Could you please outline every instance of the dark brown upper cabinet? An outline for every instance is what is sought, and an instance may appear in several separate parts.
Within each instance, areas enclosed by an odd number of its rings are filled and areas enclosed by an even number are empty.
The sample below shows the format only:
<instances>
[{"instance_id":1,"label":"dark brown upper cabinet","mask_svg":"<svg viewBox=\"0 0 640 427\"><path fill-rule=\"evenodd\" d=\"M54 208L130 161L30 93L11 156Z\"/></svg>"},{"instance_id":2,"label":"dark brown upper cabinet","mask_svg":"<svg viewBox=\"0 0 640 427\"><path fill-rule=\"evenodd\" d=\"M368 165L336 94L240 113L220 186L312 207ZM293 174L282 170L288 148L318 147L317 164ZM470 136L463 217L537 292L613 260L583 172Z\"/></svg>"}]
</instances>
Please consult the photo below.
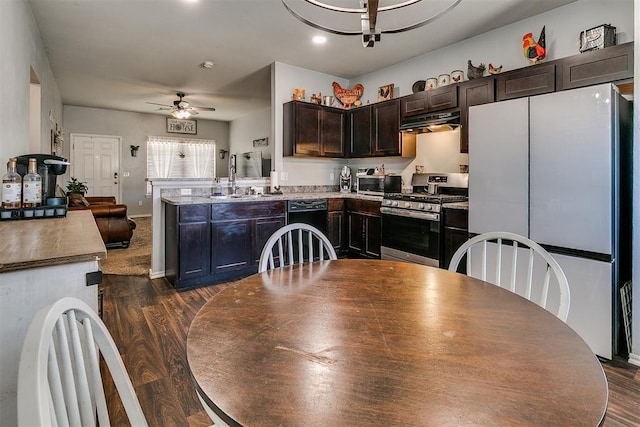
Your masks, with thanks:
<instances>
[{"instance_id":1,"label":"dark brown upper cabinet","mask_svg":"<svg viewBox=\"0 0 640 427\"><path fill-rule=\"evenodd\" d=\"M458 107L458 89L457 85L448 85L441 87L423 91L410 95L401 98L401 117L410 117L437 111L452 109Z\"/></svg>"},{"instance_id":2,"label":"dark brown upper cabinet","mask_svg":"<svg viewBox=\"0 0 640 427\"><path fill-rule=\"evenodd\" d=\"M495 77L483 77L485 78L475 79L459 83L460 113L461 126L460 133L460 150L463 154L468 152L469 137L468 120L468 108L472 106L495 102Z\"/></svg>"},{"instance_id":3,"label":"dark brown upper cabinet","mask_svg":"<svg viewBox=\"0 0 640 427\"><path fill-rule=\"evenodd\" d=\"M633 78L633 67L634 63L633 42L627 43L598 50L587 52L569 57L560 61L556 71L556 84L558 90L563 90L609 82Z\"/></svg>"},{"instance_id":4,"label":"dark brown upper cabinet","mask_svg":"<svg viewBox=\"0 0 640 427\"><path fill-rule=\"evenodd\" d=\"M553 92L555 91L555 62L551 62L544 64L539 64L499 74L496 77L496 100L499 101Z\"/></svg>"},{"instance_id":5,"label":"dark brown upper cabinet","mask_svg":"<svg viewBox=\"0 0 640 427\"><path fill-rule=\"evenodd\" d=\"M283 119L283 155L290 156L335 157L345 157L345 137L346 131L344 110L323 106L315 104L297 101L291 101L284 104Z\"/></svg>"},{"instance_id":6,"label":"dark brown upper cabinet","mask_svg":"<svg viewBox=\"0 0 640 427\"><path fill-rule=\"evenodd\" d=\"M392 156L415 157L415 135L407 135L399 133L400 117L400 99L393 99L348 111L348 156L354 158L363 157Z\"/></svg>"}]
</instances>

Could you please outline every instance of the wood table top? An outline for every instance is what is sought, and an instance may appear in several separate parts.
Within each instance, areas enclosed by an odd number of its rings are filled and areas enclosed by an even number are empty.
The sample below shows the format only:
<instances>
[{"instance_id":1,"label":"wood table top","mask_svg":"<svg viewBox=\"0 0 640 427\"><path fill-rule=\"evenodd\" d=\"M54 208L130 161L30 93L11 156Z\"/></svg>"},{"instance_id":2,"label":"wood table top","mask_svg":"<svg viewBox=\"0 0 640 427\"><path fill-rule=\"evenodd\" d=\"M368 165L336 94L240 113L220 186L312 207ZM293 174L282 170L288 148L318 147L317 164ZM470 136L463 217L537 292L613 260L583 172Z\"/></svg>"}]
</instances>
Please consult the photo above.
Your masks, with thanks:
<instances>
[{"instance_id":1,"label":"wood table top","mask_svg":"<svg viewBox=\"0 0 640 427\"><path fill-rule=\"evenodd\" d=\"M106 248L100 234L91 211L68 211L66 217L59 218L5 221L0 222L0 273L39 267L44 267L106 258Z\"/></svg>"},{"instance_id":2,"label":"wood table top","mask_svg":"<svg viewBox=\"0 0 640 427\"><path fill-rule=\"evenodd\" d=\"M362 425L599 425L605 414L608 395L607 382L600 363L584 341L571 328L549 312L511 292L467 276L432 267L390 261L349 259L314 263L272 270L237 281L210 300L194 318L187 338L187 357L196 386L211 408L230 424L299 426Z\"/></svg>"}]
</instances>

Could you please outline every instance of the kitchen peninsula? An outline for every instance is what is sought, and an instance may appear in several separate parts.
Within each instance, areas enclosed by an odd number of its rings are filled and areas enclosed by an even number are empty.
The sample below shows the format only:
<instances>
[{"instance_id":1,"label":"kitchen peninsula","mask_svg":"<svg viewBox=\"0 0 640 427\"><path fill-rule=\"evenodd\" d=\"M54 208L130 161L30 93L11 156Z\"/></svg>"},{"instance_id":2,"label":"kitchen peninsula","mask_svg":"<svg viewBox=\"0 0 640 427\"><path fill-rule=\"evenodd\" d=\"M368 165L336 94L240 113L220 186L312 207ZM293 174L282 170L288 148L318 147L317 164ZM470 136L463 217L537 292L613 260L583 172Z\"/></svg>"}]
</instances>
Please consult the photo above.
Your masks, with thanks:
<instances>
[{"instance_id":1,"label":"kitchen peninsula","mask_svg":"<svg viewBox=\"0 0 640 427\"><path fill-rule=\"evenodd\" d=\"M41 308L63 297L73 297L81 299L97 311L99 273L95 275L89 274L100 271L99 260L106 258L106 250L92 214L88 211L73 211L63 218L0 221L0 338L2 342L0 353L0 425L17 425L17 404L16 400L19 359L24 337L32 319Z\"/></svg>"},{"instance_id":2,"label":"kitchen peninsula","mask_svg":"<svg viewBox=\"0 0 640 427\"><path fill-rule=\"evenodd\" d=\"M164 243L165 276L177 289L213 283L245 276L255 273L263 246L272 233L286 224L314 219L311 223L325 232L338 252L349 252L359 257L379 258L380 208L382 197L333 191L306 191L287 193L280 195L253 195L212 197L207 194L187 196L162 196L164 219ZM301 204L319 202L323 210L312 212L305 220L290 208L294 202ZM372 242L372 247L367 247L367 242Z\"/></svg>"}]
</instances>

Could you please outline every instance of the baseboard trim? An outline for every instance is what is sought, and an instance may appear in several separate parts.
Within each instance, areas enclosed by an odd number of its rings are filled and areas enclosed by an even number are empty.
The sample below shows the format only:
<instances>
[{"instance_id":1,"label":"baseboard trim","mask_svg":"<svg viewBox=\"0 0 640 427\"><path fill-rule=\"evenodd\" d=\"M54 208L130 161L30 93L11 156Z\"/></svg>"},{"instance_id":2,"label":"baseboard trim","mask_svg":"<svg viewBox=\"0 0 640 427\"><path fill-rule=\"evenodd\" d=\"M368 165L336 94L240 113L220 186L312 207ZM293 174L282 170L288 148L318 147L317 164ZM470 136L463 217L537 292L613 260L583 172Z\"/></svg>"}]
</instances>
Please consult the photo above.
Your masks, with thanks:
<instances>
[{"instance_id":1,"label":"baseboard trim","mask_svg":"<svg viewBox=\"0 0 640 427\"><path fill-rule=\"evenodd\" d=\"M154 272L150 269L149 272L149 278L152 279L162 278L165 277L165 273L164 271Z\"/></svg>"},{"instance_id":2,"label":"baseboard trim","mask_svg":"<svg viewBox=\"0 0 640 427\"><path fill-rule=\"evenodd\" d=\"M630 352L628 361L629 363L640 367L640 355L639 355L631 353Z\"/></svg>"}]
</instances>

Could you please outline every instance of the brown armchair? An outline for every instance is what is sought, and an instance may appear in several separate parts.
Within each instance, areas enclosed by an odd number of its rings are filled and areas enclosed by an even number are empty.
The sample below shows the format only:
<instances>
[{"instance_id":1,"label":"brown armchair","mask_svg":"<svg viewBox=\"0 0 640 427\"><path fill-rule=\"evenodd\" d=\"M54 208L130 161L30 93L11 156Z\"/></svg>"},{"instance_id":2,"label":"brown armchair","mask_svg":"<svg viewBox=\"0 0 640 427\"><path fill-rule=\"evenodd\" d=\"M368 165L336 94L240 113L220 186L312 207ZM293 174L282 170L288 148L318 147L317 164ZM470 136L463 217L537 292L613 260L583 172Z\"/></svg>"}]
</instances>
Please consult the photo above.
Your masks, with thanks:
<instances>
[{"instance_id":1,"label":"brown armchair","mask_svg":"<svg viewBox=\"0 0 640 427\"><path fill-rule=\"evenodd\" d=\"M127 217L127 205L123 204L117 204L115 197L111 196L95 197L85 197L79 194L73 193L69 195L69 211L87 209L91 210L105 245L109 247L117 246L128 247L134 230L136 227L136 223Z\"/></svg>"}]
</instances>

